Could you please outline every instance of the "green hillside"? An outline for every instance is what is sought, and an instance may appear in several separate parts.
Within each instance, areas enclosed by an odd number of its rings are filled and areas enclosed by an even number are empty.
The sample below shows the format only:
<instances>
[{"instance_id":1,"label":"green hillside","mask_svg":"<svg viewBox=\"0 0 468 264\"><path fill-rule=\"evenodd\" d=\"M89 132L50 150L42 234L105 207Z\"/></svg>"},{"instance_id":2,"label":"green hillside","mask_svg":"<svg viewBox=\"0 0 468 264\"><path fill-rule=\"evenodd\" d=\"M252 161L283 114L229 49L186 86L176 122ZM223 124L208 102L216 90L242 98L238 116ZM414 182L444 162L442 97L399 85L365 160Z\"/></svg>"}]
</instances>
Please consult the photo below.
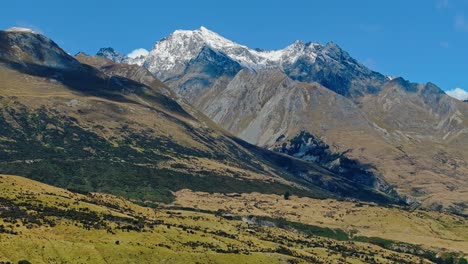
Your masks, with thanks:
<instances>
[{"instance_id":1,"label":"green hillside","mask_svg":"<svg viewBox=\"0 0 468 264\"><path fill-rule=\"evenodd\" d=\"M352 233L339 229L322 228L318 226L303 224L283 219L250 216L245 218L220 211L203 210L191 207L177 207L173 205L157 208L141 207L127 200L109 195L95 193L81 194L43 184L20 177L2 175L0 179L0 189L2 194L0 198L0 261L15 263L24 260L34 263L198 263L341 263L433 263L465 263L460 258L460 253L445 252L438 257L436 252L419 246L380 238L358 236L353 238Z\"/></svg>"}]
</instances>

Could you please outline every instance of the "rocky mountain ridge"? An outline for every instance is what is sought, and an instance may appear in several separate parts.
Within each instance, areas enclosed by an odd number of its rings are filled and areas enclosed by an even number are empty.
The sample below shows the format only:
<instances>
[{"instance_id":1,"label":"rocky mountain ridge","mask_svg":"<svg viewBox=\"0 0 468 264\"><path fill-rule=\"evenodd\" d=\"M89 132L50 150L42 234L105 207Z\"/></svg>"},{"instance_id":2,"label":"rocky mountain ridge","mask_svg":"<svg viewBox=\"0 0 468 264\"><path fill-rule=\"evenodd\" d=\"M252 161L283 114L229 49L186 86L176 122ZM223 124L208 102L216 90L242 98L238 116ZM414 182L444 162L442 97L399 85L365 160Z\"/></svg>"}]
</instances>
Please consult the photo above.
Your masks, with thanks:
<instances>
[{"instance_id":1,"label":"rocky mountain ridge","mask_svg":"<svg viewBox=\"0 0 468 264\"><path fill-rule=\"evenodd\" d=\"M306 43L298 40L283 49L268 51L250 48L227 39L204 27L194 30L178 30L157 42L149 54L140 60L133 61L129 58L123 58L118 54L98 52L97 56L102 56L118 62L133 63L144 66L158 78L164 81L173 79L180 75L189 67L190 61L196 59L204 49L208 48L225 54L227 58L247 69L254 71L265 69L278 69L284 72L292 79L306 82L316 81L342 95L353 97L362 95L363 90L370 92L376 92L374 87L382 84L390 78L370 70L355 60L335 43L330 42L325 45L310 42ZM346 77L336 79L338 75ZM360 82L363 78L368 80L365 82Z\"/></svg>"},{"instance_id":2,"label":"rocky mountain ridge","mask_svg":"<svg viewBox=\"0 0 468 264\"><path fill-rule=\"evenodd\" d=\"M460 212L465 210L468 201L461 198L467 189L468 153L458 147L467 144L467 109L465 104L449 97L439 88L433 84L415 84L401 78L388 76L372 71L357 61L333 42L324 45L297 41L285 49L274 51L255 50L236 43L202 27L196 30L179 30L157 42L143 64L150 72L159 77L176 93L224 128L253 144L297 156L303 156L294 149L283 150L282 143L288 145L303 133L308 133L315 138L322 138L332 155L341 155L360 164L370 164L372 173L396 186L400 193L415 198L428 207L442 202L443 207ZM302 147L310 147L305 140Z\"/></svg>"},{"instance_id":3,"label":"rocky mountain ridge","mask_svg":"<svg viewBox=\"0 0 468 264\"><path fill-rule=\"evenodd\" d=\"M186 188L200 191L285 193L288 189L297 194L324 197L350 197L373 200L386 203L401 203L400 198L373 183L378 179L373 179L370 184L357 181L332 172L316 164L289 157L251 145L220 128L206 117L176 98L167 86L155 78L145 69L136 65L118 64L104 58L87 56L81 53L74 58L45 36L28 32L14 32L0 31L0 100L2 108L0 114L0 173L22 175L51 184L84 191L100 190L142 201L169 201L173 196L171 192Z\"/></svg>"},{"instance_id":4,"label":"rocky mountain ridge","mask_svg":"<svg viewBox=\"0 0 468 264\"><path fill-rule=\"evenodd\" d=\"M141 66L144 62L145 56L141 55L137 57L133 58L131 58L117 51L111 47L106 47L108 48L102 48L98 51L96 55L113 61L117 63L121 63L134 64Z\"/></svg>"}]
</instances>

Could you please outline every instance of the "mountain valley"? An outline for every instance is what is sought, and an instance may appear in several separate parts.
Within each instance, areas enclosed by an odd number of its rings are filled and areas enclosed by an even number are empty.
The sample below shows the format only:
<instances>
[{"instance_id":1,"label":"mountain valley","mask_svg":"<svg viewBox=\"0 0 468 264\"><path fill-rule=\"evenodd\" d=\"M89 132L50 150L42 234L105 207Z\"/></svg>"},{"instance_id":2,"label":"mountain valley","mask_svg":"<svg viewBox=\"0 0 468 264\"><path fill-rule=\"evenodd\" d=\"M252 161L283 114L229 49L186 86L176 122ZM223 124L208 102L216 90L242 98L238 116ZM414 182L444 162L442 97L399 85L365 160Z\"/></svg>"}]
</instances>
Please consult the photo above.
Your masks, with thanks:
<instances>
[{"instance_id":1,"label":"mountain valley","mask_svg":"<svg viewBox=\"0 0 468 264\"><path fill-rule=\"evenodd\" d=\"M0 30L0 263L421 263L468 264L468 147L468 104L450 97L433 83L416 84L399 77L392 77L370 70L333 42L327 44L295 42L281 50L252 49L227 39L204 27L194 30L178 30L157 42L149 54L131 58L111 48L102 48L95 56L80 52L72 56L42 33L22 28Z\"/></svg>"}]
</instances>

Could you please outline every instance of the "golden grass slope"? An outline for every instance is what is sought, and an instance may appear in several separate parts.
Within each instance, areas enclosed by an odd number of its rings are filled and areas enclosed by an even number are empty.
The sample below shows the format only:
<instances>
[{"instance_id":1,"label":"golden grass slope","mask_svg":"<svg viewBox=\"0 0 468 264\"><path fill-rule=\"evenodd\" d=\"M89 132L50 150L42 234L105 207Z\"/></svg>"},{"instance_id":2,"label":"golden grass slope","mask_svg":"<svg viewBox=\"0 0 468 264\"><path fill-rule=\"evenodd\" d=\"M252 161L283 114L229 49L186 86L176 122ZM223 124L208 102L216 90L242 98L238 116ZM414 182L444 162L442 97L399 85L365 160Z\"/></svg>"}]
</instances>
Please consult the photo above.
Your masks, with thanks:
<instances>
[{"instance_id":1,"label":"golden grass slope","mask_svg":"<svg viewBox=\"0 0 468 264\"><path fill-rule=\"evenodd\" d=\"M291 221L320 226L338 228L352 232L356 235L361 235L371 237L379 237L387 239L422 245L435 250L441 250L462 251L468 254L468 222L466 218L450 214L418 209L410 210L399 207L383 207L370 203L340 201L329 199L320 200L293 196L288 200L278 195L269 195L257 193L235 195L211 194L183 190L176 193L176 199L175 204L181 206L194 207L207 210L223 210L232 214L246 216L250 215L267 216L277 218L284 218Z\"/></svg>"},{"instance_id":2,"label":"golden grass slope","mask_svg":"<svg viewBox=\"0 0 468 264\"><path fill-rule=\"evenodd\" d=\"M33 181L21 177L0 175L0 261L12 261L27 260L33 263L431 263L429 260L410 255L387 250L372 244L348 241L339 241L328 238L304 234L296 230L282 228L250 225L240 219L227 217L208 211L186 208L154 208L142 207L124 199L109 195L99 194L79 194ZM204 195L185 192L180 192L179 204L189 196L199 200ZM86 218L93 215L99 218L97 223L88 223ZM213 200L216 205L221 197L214 194ZM232 206L239 202L239 198L232 198ZM286 203L295 203L294 199Z\"/></svg>"}]
</instances>

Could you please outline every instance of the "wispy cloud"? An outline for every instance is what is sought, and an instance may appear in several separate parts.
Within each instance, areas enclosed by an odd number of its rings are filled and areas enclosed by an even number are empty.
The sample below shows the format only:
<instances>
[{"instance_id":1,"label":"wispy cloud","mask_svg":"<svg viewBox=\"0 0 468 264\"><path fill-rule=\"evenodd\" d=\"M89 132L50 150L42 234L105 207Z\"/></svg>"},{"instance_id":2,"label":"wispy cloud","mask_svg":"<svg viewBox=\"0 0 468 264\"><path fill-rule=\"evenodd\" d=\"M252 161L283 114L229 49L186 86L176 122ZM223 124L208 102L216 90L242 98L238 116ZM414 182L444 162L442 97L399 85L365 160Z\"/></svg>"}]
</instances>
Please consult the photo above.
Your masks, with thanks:
<instances>
[{"instance_id":1,"label":"wispy cloud","mask_svg":"<svg viewBox=\"0 0 468 264\"><path fill-rule=\"evenodd\" d=\"M136 49L129 53L127 56L131 58L136 58L141 56L145 56L149 53L148 50L147 50L143 48L138 48L140 49Z\"/></svg>"},{"instance_id":2,"label":"wispy cloud","mask_svg":"<svg viewBox=\"0 0 468 264\"><path fill-rule=\"evenodd\" d=\"M465 90L461 88L457 88L450 90L446 91L446 94L450 96L459 100L467 100L468 98L468 91Z\"/></svg>"},{"instance_id":3,"label":"wispy cloud","mask_svg":"<svg viewBox=\"0 0 468 264\"><path fill-rule=\"evenodd\" d=\"M468 31L468 22L466 18L462 15L456 15L454 21L454 27L459 30L466 31Z\"/></svg>"},{"instance_id":4,"label":"wispy cloud","mask_svg":"<svg viewBox=\"0 0 468 264\"><path fill-rule=\"evenodd\" d=\"M449 7L449 0L436 0L436 8L440 9L444 9Z\"/></svg>"},{"instance_id":5,"label":"wispy cloud","mask_svg":"<svg viewBox=\"0 0 468 264\"><path fill-rule=\"evenodd\" d=\"M439 44L441 48L448 49L449 47L450 46L448 41L441 41Z\"/></svg>"}]
</instances>

